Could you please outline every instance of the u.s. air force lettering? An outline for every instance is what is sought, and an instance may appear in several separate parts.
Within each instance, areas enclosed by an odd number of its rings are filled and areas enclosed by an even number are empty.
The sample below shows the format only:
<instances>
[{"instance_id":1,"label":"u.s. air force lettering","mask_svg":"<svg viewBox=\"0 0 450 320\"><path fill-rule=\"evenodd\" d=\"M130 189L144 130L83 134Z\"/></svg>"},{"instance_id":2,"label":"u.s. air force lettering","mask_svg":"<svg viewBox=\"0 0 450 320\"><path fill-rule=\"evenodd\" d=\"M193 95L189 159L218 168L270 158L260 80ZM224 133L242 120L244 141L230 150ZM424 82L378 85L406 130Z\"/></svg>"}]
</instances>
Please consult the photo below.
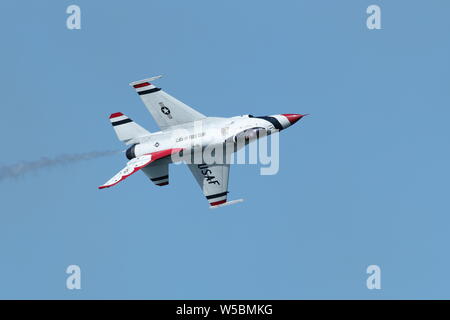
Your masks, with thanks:
<instances>
[{"instance_id":1,"label":"u.s. air force lettering","mask_svg":"<svg viewBox=\"0 0 450 320\"><path fill-rule=\"evenodd\" d=\"M209 184L215 184L220 185L220 182L215 178L216 177L211 175L212 173L212 172L207 164L199 164L198 167L201 171L202 174Z\"/></svg>"}]
</instances>

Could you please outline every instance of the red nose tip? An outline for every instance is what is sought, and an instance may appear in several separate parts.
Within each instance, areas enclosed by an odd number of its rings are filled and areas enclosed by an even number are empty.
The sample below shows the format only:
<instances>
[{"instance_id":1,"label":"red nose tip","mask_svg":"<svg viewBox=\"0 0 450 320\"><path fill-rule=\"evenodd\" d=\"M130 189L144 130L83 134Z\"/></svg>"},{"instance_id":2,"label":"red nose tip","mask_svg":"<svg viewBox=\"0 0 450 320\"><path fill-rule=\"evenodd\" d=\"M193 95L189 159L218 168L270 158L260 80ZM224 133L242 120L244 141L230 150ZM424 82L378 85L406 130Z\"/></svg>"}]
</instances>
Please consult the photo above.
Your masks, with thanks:
<instances>
[{"instance_id":1,"label":"red nose tip","mask_svg":"<svg viewBox=\"0 0 450 320\"><path fill-rule=\"evenodd\" d=\"M306 115L298 114L281 114L284 116L288 119L291 124L291 125L295 123L303 117Z\"/></svg>"}]
</instances>

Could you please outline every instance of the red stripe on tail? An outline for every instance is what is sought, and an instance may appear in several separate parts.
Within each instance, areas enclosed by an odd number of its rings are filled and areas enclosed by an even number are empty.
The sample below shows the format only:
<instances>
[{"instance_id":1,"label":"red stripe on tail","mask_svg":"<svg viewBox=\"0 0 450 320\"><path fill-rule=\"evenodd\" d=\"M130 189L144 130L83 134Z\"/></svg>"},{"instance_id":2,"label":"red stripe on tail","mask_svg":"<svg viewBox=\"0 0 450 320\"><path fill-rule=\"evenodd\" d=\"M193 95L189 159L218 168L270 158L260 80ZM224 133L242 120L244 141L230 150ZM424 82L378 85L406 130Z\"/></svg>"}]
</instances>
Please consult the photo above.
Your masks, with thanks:
<instances>
[{"instance_id":1,"label":"red stripe on tail","mask_svg":"<svg viewBox=\"0 0 450 320\"><path fill-rule=\"evenodd\" d=\"M139 88L144 87L150 85L150 83L148 82L145 82L143 83L138 84L132 86L135 88Z\"/></svg>"},{"instance_id":2,"label":"red stripe on tail","mask_svg":"<svg viewBox=\"0 0 450 320\"><path fill-rule=\"evenodd\" d=\"M111 119L117 117L123 116L124 115L120 112L115 113L111 114L109 118Z\"/></svg>"}]
</instances>

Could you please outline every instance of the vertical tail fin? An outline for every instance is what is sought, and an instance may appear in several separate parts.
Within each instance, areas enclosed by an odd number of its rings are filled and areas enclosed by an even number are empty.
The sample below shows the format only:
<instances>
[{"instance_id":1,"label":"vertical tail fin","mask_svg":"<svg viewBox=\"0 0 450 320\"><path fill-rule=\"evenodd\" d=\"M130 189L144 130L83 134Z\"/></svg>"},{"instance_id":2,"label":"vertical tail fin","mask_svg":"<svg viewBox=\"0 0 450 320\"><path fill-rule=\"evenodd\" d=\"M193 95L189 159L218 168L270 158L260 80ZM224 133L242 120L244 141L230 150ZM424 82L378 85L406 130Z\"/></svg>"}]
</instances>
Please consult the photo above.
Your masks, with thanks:
<instances>
[{"instance_id":1,"label":"vertical tail fin","mask_svg":"<svg viewBox=\"0 0 450 320\"><path fill-rule=\"evenodd\" d=\"M150 132L145 129L136 123L124 114L118 112L110 115L110 120L114 130L119 140L127 144L132 142L131 140L145 136L150 135Z\"/></svg>"}]
</instances>

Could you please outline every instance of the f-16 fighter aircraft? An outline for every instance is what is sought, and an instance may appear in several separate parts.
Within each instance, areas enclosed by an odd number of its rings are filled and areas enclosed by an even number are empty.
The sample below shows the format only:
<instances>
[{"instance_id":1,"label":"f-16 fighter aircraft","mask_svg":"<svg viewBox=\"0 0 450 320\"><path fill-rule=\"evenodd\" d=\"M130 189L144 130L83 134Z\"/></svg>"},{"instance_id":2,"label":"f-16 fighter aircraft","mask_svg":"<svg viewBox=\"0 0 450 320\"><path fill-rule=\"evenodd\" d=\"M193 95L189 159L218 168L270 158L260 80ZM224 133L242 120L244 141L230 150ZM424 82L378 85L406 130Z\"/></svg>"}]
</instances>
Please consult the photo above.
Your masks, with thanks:
<instances>
[{"instance_id":1,"label":"f-16 fighter aircraft","mask_svg":"<svg viewBox=\"0 0 450 320\"><path fill-rule=\"evenodd\" d=\"M113 186L140 170L157 186L166 186L169 182L169 164L184 153L194 150L203 150L211 146L233 145L232 152L236 151L241 147L249 142L257 139L262 135L285 129L295 123L305 115L298 114L283 114L268 116L257 116L247 115L228 118L208 117L193 109L165 92L151 83L162 76L157 76L129 83L136 91L160 128L159 132L151 133L120 112L110 114L110 120L119 140L130 146L126 151L126 157L130 160L123 169L99 188L101 189ZM214 163L206 163L201 157L200 161L188 161L187 165L198 183L211 207L218 207L243 200L227 201L228 182L230 163L226 161L218 161ZM246 142L240 145L240 141Z\"/></svg>"}]
</instances>

